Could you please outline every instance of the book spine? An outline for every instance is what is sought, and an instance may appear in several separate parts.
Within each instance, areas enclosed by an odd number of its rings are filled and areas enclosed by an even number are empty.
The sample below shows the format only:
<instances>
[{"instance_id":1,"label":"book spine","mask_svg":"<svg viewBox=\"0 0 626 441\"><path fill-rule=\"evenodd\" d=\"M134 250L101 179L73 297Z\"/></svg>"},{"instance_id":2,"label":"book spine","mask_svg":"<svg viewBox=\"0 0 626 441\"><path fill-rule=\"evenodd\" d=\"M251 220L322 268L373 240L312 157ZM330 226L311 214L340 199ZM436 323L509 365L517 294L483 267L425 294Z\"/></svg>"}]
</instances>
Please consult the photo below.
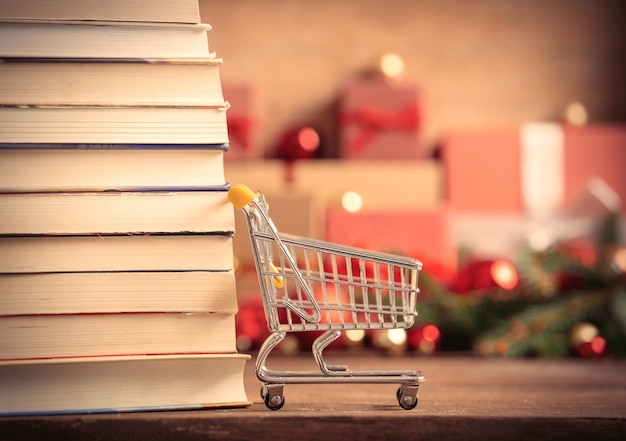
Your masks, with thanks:
<instances>
[{"instance_id":1,"label":"book spine","mask_svg":"<svg viewBox=\"0 0 626 441\"><path fill-rule=\"evenodd\" d=\"M229 147L229 143L218 143L212 144L208 143L186 144L181 144L165 143L161 144L153 143L67 143L58 142L60 143L14 143L0 142L0 149L25 149L40 150L55 149L78 150L124 150L128 149L143 150L177 150L184 149L207 150L217 150L228 151Z\"/></svg>"}]
</instances>

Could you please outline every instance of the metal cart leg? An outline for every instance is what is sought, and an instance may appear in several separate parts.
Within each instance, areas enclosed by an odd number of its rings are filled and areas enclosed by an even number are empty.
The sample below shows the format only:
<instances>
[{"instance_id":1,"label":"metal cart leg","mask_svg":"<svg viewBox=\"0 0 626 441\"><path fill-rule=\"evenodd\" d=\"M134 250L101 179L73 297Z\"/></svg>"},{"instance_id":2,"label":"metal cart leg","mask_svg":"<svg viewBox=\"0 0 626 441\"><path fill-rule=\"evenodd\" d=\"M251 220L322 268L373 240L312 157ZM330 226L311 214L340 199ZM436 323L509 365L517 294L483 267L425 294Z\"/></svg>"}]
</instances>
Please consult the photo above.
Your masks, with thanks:
<instances>
[{"instance_id":1,"label":"metal cart leg","mask_svg":"<svg viewBox=\"0 0 626 441\"><path fill-rule=\"evenodd\" d=\"M329 330L317 338L315 340L312 346L313 355L322 372L327 375L336 375L345 376L350 374L346 365L327 365L323 358L322 351L341 336L341 330Z\"/></svg>"},{"instance_id":2,"label":"metal cart leg","mask_svg":"<svg viewBox=\"0 0 626 441\"><path fill-rule=\"evenodd\" d=\"M278 332L270 335L265 341L260 349L256 363L256 376L264 383L261 389L261 396L267 408L271 410L278 410L282 408L285 402L284 395L284 383L276 383L271 380L272 375L265 365L267 359L270 353L286 336L286 332Z\"/></svg>"},{"instance_id":3,"label":"metal cart leg","mask_svg":"<svg viewBox=\"0 0 626 441\"><path fill-rule=\"evenodd\" d=\"M271 334L264 342L259 351L256 362L256 374L258 379L266 383L272 382L272 375L267 368L265 364L270 353L279 343L283 341L286 335L286 332L277 332Z\"/></svg>"}]
</instances>

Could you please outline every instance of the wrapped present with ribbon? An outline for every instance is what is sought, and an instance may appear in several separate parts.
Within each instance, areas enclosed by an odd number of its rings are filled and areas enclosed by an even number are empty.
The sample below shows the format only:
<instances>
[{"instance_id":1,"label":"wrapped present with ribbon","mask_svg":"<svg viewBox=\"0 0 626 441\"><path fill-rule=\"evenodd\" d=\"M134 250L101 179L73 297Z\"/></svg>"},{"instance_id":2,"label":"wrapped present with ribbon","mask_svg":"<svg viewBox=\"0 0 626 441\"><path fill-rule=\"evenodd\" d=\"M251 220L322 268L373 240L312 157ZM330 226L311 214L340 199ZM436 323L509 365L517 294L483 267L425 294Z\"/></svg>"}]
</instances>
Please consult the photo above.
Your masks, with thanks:
<instances>
[{"instance_id":1,"label":"wrapped present with ribbon","mask_svg":"<svg viewBox=\"0 0 626 441\"><path fill-rule=\"evenodd\" d=\"M330 206L326 211L326 231L325 240L340 244L411 257L418 257L429 274L442 280L447 280L456 272L458 250L451 223L451 210L447 204L437 204L433 206L416 208L378 209L367 209L351 212L343 207Z\"/></svg>"},{"instance_id":2,"label":"wrapped present with ribbon","mask_svg":"<svg viewBox=\"0 0 626 441\"><path fill-rule=\"evenodd\" d=\"M443 142L442 155L445 172L446 199L454 210L454 229L462 247L478 253L513 257L519 245L526 242L538 249L546 248L558 241L596 237L605 220L619 215L621 232L626 230L626 178L624 172L626 161L626 125L608 124L596 124L581 126L544 122L530 122L517 126L487 129L456 130L447 134Z\"/></svg>"},{"instance_id":3,"label":"wrapped present with ribbon","mask_svg":"<svg viewBox=\"0 0 626 441\"><path fill-rule=\"evenodd\" d=\"M551 218L573 201L592 179L600 178L619 195L621 199L626 200L626 179L624 169L626 162L626 125L610 124L598 124L579 127L558 123L530 122L518 126L484 129L459 130L448 132L444 138L442 152L445 169L447 198L457 211L474 212L480 211L517 213L536 221L540 221Z\"/></svg>"},{"instance_id":4,"label":"wrapped present with ribbon","mask_svg":"<svg viewBox=\"0 0 626 441\"><path fill-rule=\"evenodd\" d=\"M380 78L365 78L352 81L344 87L339 100L339 156L343 158L416 158L421 156L420 139L421 113L417 86L411 83L385 80Z\"/></svg>"}]
</instances>

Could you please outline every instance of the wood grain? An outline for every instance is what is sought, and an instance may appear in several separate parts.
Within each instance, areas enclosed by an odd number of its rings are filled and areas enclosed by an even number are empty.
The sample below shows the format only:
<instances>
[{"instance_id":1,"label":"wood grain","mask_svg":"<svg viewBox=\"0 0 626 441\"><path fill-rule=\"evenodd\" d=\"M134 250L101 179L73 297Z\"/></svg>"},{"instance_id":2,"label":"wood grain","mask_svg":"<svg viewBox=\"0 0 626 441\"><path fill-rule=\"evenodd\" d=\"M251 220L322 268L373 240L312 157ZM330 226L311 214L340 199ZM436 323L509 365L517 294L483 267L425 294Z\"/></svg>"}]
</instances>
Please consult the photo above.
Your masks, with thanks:
<instances>
[{"instance_id":1,"label":"wood grain","mask_svg":"<svg viewBox=\"0 0 626 441\"><path fill-rule=\"evenodd\" d=\"M445 440L594 439L621 439L626 427L626 360L536 359L483 359L456 356L414 357L385 357L378 354L354 354L328 351L327 363L347 363L351 369L421 369L427 376L420 390L418 407L410 411L401 410L395 398L396 385L366 385L344 384L314 385L286 385L285 390L286 403L282 410L275 412L266 409L259 395L261 383L255 378L253 362L248 363L245 380L248 397L255 403L249 408L198 411L0 418L0 440L41 439L197 440L201 439L246 440L383 440L441 439ZM311 357L304 355L295 357L276 357L267 364L270 368L284 370L312 369Z\"/></svg>"}]
</instances>

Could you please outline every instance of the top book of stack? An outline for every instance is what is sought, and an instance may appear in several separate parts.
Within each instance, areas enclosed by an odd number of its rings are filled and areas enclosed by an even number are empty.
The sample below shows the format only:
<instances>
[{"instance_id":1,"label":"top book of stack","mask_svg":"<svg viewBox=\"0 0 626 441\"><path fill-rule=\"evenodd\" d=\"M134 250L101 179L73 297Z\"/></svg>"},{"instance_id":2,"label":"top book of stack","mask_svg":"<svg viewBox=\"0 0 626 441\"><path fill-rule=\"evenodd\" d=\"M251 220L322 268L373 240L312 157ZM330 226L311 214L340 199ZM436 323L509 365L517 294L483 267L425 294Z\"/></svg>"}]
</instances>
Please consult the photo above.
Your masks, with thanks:
<instances>
[{"instance_id":1,"label":"top book of stack","mask_svg":"<svg viewBox=\"0 0 626 441\"><path fill-rule=\"evenodd\" d=\"M226 114L229 105L224 101L218 71L221 62L209 48L208 35L211 26L200 22L198 1L189 0L173 1L159 0L147 4L139 0L98 2L91 0L71 0L63 2L48 0L31 0L22 2L1 2L0 7L0 149L30 144L56 144L60 147L81 144L104 145L226 145L228 141Z\"/></svg>"},{"instance_id":2,"label":"top book of stack","mask_svg":"<svg viewBox=\"0 0 626 441\"><path fill-rule=\"evenodd\" d=\"M147 3L143 0L108 0L104 2L96 0L26 0L18 2L0 2L0 57L37 58L136 58L144 59L157 58L207 58L215 56L209 52L207 33L211 26L200 22L199 6L197 0L182 0L175 2L168 0L156 0Z\"/></svg>"},{"instance_id":3,"label":"top book of stack","mask_svg":"<svg viewBox=\"0 0 626 441\"><path fill-rule=\"evenodd\" d=\"M51 0L21 0L17 1L6 1L0 2L0 17L16 19L36 19L44 17L48 19L65 20L104 20L193 23L200 22L200 14L197 0L151 0L147 2L143 0Z\"/></svg>"}]
</instances>

